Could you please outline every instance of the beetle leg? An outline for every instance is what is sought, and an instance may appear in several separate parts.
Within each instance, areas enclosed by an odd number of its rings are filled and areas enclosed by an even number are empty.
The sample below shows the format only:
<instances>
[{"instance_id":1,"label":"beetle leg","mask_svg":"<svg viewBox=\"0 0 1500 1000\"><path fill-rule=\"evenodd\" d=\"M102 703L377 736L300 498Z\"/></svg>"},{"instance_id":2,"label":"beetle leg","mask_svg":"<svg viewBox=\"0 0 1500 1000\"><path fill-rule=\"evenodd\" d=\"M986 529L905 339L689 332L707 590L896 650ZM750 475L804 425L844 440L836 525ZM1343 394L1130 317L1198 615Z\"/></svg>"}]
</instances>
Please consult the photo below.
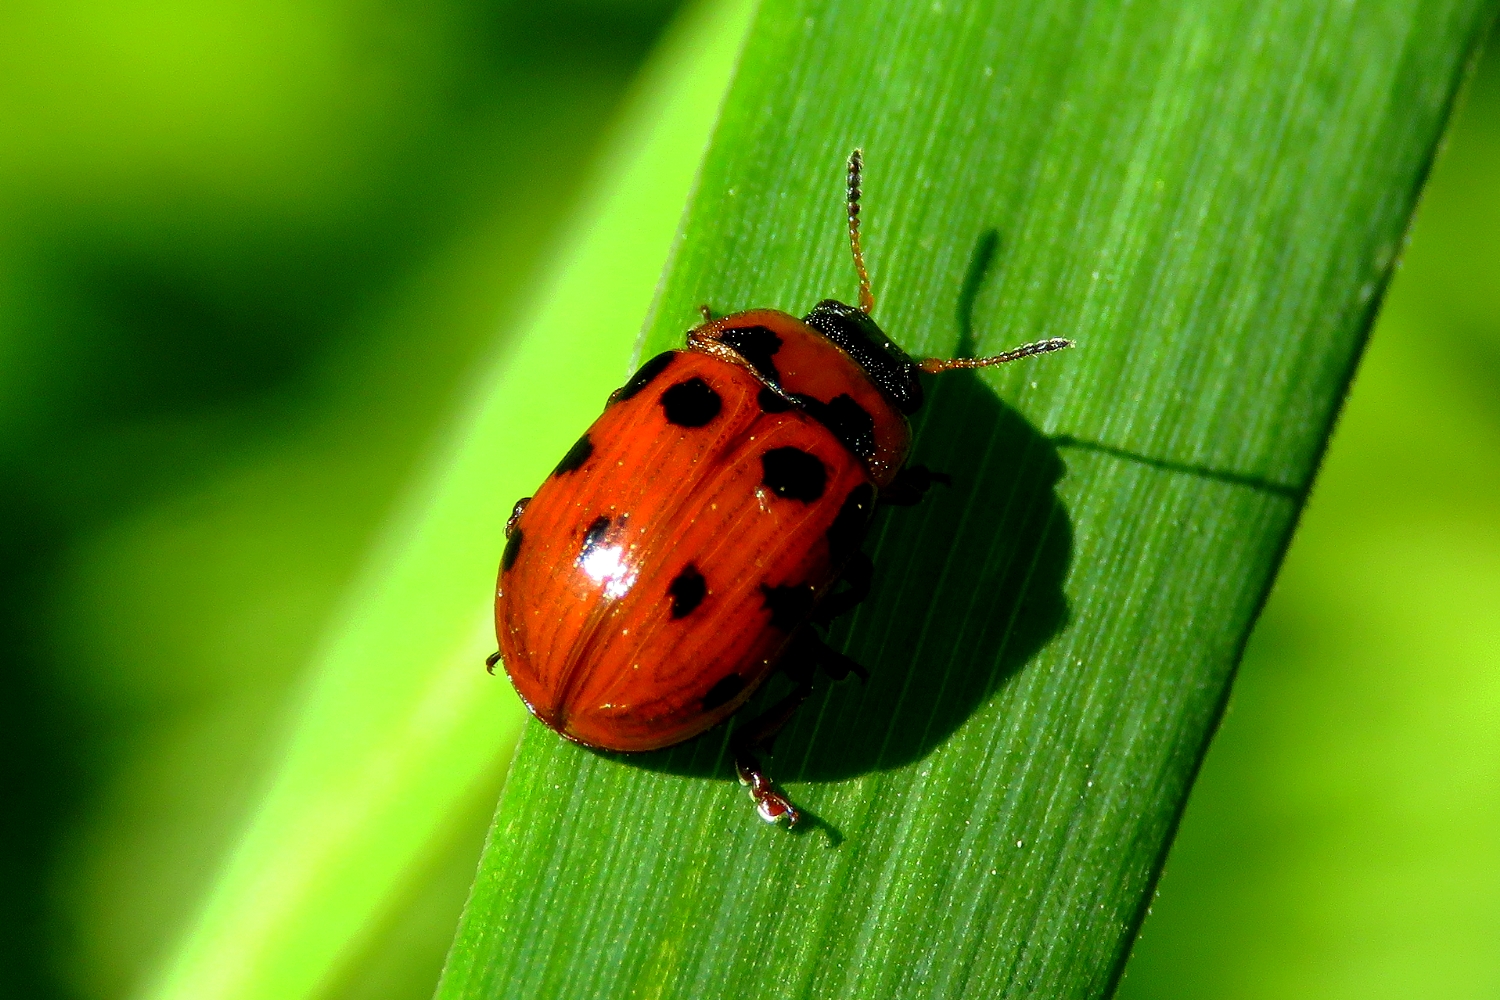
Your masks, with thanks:
<instances>
[{"instance_id":1,"label":"beetle leg","mask_svg":"<svg viewBox=\"0 0 1500 1000\"><path fill-rule=\"evenodd\" d=\"M850 559L842 574L842 581L848 584L848 589L827 596L815 612L813 618L818 625L826 625L836 618L852 610L869 596L875 567L869 556L862 552L856 552Z\"/></svg>"},{"instance_id":2,"label":"beetle leg","mask_svg":"<svg viewBox=\"0 0 1500 1000\"><path fill-rule=\"evenodd\" d=\"M505 536L507 539L511 538L514 532L516 523L530 501L531 497L522 497L515 504L506 524L505 531Z\"/></svg>"},{"instance_id":3,"label":"beetle leg","mask_svg":"<svg viewBox=\"0 0 1500 1000\"><path fill-rule=\"evenodd\" d=\"M736 729L730 741L737 774L741 783L747 786L758 815L766 822L773 823L785 818L790 826L795 826L801 814L786 796L775 788L757 756L758 751L769 748L771 742L812 692L811 680L803 680L797 688L761 715Z\"/></svg>"},{"instance_id":4,"label":"beetle leg","mask_svg":"<svg viewBox=\"0 0 1500 1000\"><path fill-rule=\"evenodd\" d=\"M485 662L487 672L493 676L495 667L499 662L501 658L501 653L498 651L486 657Z\"/></svg>"},{"instance_id":5,"label":"beetle leg","mask_svg":"<svg viewBox=\"0 0 1500 1000\"><path fill-rule=\"evenodd\" d=\"M800 820L801 814L786 796L775 789L753 755L736 753L737 774L741 783L747 786L758 816L765 822L774 824L785 818L790 828Z\"/></svg>"},{"instance_id":6,"label":"beetle leg","mask_svg":"<svg viewBox=\"0 0 1500 1000\"><path fill-rule=\"evenodd\" d=\"M697 308L705 324L711 323L714 319L711 307L705 303L700 303Z\"/></svg>"},{"instance_id":7,"label":"beetle leg","mask_svg":"<svg viewBox=\"0 0 1500 1000\"><path fill-rule=\"evenodd\" d=\"M918 503L935 482L951 486L952 479L947 473L935 472L922 465L908 465L900 470L893 481L879 492L879 502L897 506L912 506Z\"/></svg>"},{"instance_id":8,"label":"beetle leg","mask_svg":"<svg viewBox=\"0 0 1500 1000\"><path fill-rule=\"evenodd\" d=\"M844 680L851 672L859 677L862 682L868 681L869 674L865 667L852 658L828 645L820 639L815 639L816 645L811 648L811 654L826 673L835 681Z\"/></svg>"},{"instance_id":9,"label":"beetle leg","mask_svg":"<svg viewBox=\"0 0 1500 1000\"><path fill-rule=\"evenodd\" d=\"M789 826L796 824L801 815L787 797L775 788L759 759L760 752L769 752L775 738L813 691L813 675L823 644L809 628L803 628L795 634L781 662L781 668L796 684L795 689L761 714L736 728L731 737L731 748L739 781L747 786L759 816L769 824L787 818Z\"/></svg>"}]
</instances>

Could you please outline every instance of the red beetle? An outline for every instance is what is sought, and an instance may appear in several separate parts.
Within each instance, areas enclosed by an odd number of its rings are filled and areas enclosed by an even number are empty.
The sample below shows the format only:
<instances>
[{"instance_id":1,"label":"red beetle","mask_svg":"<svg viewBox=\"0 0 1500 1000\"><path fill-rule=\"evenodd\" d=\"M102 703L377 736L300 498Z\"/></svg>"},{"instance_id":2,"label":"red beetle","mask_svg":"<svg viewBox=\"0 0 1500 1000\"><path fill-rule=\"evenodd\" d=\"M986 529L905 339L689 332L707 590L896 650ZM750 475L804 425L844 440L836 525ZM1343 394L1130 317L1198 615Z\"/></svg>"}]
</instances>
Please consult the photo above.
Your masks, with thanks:
<instances>
[{"instance_id":1,"label":"red beetle","mask_svg":"<svg viewBox=\"0 0 1500 1000\"><path fill-rule=\"evenodd\" d=\"M915 504L935 475L907 462L911 439L908 417L923 404L918 373L993 365L1070 346L1067 340L1049 339L991 358L914 361L884 335L870 315L874 304L858 235L861 153L856 149L848 163L847 208L851 247L860 283L860 308L826 299L801 319L773 309L756 309L712 320L688 332L686 349L659 354L640 367L532 497L517 502L507 525L495 607L498 653L521 698L539 721L581 745L619 751L646 751L686 741L735 713L779 665L798 687L759 718L737 729L733 741L737 769L764 820L797 822L798 812L770 781L755 757L810 692L814 666L838 677L864 670L823 643L816 630L866 597L873 567L860 548L877 503Z\"/></svg>"}]
</instances>

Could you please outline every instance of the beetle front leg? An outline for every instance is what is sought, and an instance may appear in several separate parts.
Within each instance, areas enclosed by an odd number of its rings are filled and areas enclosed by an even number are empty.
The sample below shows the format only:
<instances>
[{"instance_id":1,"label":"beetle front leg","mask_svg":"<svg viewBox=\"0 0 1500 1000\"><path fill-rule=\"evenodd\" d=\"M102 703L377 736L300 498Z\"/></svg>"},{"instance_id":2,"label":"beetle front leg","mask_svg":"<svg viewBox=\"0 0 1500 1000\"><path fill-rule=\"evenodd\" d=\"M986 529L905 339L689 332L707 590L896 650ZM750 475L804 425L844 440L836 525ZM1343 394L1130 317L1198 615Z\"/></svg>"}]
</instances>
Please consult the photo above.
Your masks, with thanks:
<instances>
[{"instance_id":1,"label":"beetle front leg","mask_svg":"<svg viewBox=\"0 0 1500 1000\"><path fill-rule=\"evenodd\" d=\"M900 470L892 482L879 492L879 503L898 506L912 506L920 502L934 482L951 486L951 478L947 473L936 472L921 465L908 465Z\"/></svg>"},{"instance_id":2,"label":"beetle front leg","mask_svg":"<svg viewBox=\"0 0 1500 1000\"><path fill-rule=\"evenodd\" d=\"M513 537L517 521L523 513L532 498L530 497L522 497L514 504L512 512L509 516L504 532L506 538L509 539Z\"/></svg>"}]
</instances>

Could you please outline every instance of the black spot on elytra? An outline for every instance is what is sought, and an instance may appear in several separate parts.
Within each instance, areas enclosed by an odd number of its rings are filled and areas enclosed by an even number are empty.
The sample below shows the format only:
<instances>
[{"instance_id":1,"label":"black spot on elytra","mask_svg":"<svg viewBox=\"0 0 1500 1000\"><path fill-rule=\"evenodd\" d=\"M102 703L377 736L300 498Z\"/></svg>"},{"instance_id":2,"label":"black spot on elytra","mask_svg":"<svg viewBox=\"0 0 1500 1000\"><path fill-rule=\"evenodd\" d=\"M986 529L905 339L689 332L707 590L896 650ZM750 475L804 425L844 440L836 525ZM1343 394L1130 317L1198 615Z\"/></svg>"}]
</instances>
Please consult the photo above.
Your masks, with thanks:
<instances>
[{"instance_id":1,"label":"black spot on elytra","mask_svg":"<svg viewBox=\"0 0 1500 1000\"><path fill-rule=\"evenodd\" d=\"M578 561L580 563L587 559L596 548L602 544L611 524L610 518L601 515L591 522L584 535L583 542Z\"/></svg>"},{"instance_id":2,"label":"black spot on elytra","mask_svg":"<svg viewBox=\"0 0 1500 1000\"><path fill-rule=\"evenodd\" d=\"M760 588L764 597L764 607L772 612L771 625L781 630L790 631L806 620L811 613L814 603L814 592L811 587L804 585L782 585L773 587L762 583Z\"/></svg>"},{"instance_id":3,"label":"black spot on elytra","mask_svg":"<svg viewBox=\"0 0 1500 1000\"><path fill-rule=\"evenodd\" d=\"M875 451L874 420L872 415L848 394L841 394L826 403L809 396L798 396L798 401L808 413L826 427L861 460L873 458Z\"/></svg>"},{"instance_id":4,"label":"black spot on elytra","mask_svg":"<svg viewBox=\"0 0 1500 1000\"><path fill-rule=\"evenodd\" d=\"M715 683L705 695L702 702L703 710L710 711L729 702L745 688L745 679L736 674L728 674Z\"/></svg>"},{"instance_id":5,"label":"black spot on elytra","mask_svg":"<svg viewBox=\"0 0 1500 1000\"><path fill-rule=\"evenodd\" d=\"M659 354L645 363L631 378L628 382L611 396L611 403L630 399L639 393L667 368L675 359L677 352L668 351Z\"/></svg>"},{"instance_id":6,"label":"black spot on elytra","mask_svg":"<svg viewBox=\"0 0 1500 1000\"><path fill-rule=\"evenodd\" d=\"M724 330L718 337L719 341L732 349L748 362L764 378L774 383L780 383L779 373L772 359L782 345L781 338L768 328L761 326L751 326Z\"/></svg>"},{"instance_id":7,"label":"black spot on elytra","mask_svg":"<svg viewBox=\"0 0 1500 1000\"><path fill-rule=\"evenodd\" d=\"M521 529L515 528L510 533L503 551L501 567L502 572L509 571L515 563L519 555L524 535Z\"/></svg>"},{"instance_id":8,"label":"black spot on elytra","mask_svg":"<svg viewBox=\"0 0 1500 1000\"><path fill-rule=\"evenodd\" d=\"M762 388L757 397L757 401L762 411L768 413L780 413L791 409L797 404L768 386Z\"/></svg>"},{"instance_id":9,"label":"black spot on elytra","mask_svg":"<svg viewBox=\"0 0 1500 1000\"><path fill-rule=\"evenodd\" d=\"M826 483L826 471L822 461L814 455L792 446L785 446L768 451L762 455L763 471L763 483L780 497L799 500L810 504L822 496Z\"/></svg>"},{"instance_id":10,"label":"black spot on elytra","mask_svg":"<svg viewBox=\"0 0 1500 1000\"><path fill-rule=\"evenodd\" d=\"M586 432L569 450L555 468L552 475L559 476L575 471L581 467L593 453L594 447Z\"/></svg>"},{"instance_id":11,"label":"black spot on elytra","mask_svg":"<svg viewBox=\"0 0 1500 1000\"><path fill-rule=\"evenodd\" d=\"M831 560L835 566L840 565L861 548L874 508L874 489L870 483L862 483L849 493L827 533Z\"/></svg>"},{"instance_id":12,"label":"black spot on elytra","mask_svg":"<svg viewBox=\"0 0 1500 1000\"><path fill-rule=\"evenodd\" d=\"M705 426L718 415L722 407L721 397L705 382L696 376L670 387L662 394L661 401L667 420L674 425L693 428Z\"/></svg>"},{"instance_id":13,"label":"black spot on elytra","mask_svg":"<svg viewBox=\"0 0 1500 1000\"><path fill-rule=\"evenodd\" d=\"M673 580L669 586L668 591L672 599L671 618L678 619L685 617L697 608L706 595L706 583L704 578L694 565L688 564Z\"/></svg>"}]
</instances>

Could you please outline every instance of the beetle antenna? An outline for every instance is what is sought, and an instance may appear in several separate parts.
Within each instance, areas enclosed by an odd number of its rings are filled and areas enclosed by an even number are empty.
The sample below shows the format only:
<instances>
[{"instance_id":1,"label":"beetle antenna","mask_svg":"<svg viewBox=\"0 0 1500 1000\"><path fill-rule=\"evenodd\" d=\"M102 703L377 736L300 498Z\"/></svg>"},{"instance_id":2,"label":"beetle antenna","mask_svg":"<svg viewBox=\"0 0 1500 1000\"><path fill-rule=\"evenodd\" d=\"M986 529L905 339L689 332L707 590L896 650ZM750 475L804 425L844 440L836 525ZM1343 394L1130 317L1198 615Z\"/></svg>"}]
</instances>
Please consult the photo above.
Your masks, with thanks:
<instances>
[{"instance_id":1,"label":"beetle antenna","mask_svg":"<svg viewBox=\"0 0 1500 1000\"><path fill-rule=\"evenodd\" d=\"M1050 338L1022 346L995 356L976 358L956 358L952 359L932 358L921 359L917 364L924 372L935 373L957 369L973 369L1002 364L1033 356L1052 352L1075 346L1075 341L1063 338Z\"/></svg>"},{"instance_id":2,"label":"beetle antenna","mask_svg":"<svg viewBox=\"0 0 1500 1000\"><path fill-rule=\"evenodd\" d=\"M846 199L849 237L854 264L859 278L859 309L867 315L872 313L875 303L863 254L860 231L860 206L863 157L862 148L855 148L850 155L848 161L846 187Z\"/></svg>"}]
</instances>

